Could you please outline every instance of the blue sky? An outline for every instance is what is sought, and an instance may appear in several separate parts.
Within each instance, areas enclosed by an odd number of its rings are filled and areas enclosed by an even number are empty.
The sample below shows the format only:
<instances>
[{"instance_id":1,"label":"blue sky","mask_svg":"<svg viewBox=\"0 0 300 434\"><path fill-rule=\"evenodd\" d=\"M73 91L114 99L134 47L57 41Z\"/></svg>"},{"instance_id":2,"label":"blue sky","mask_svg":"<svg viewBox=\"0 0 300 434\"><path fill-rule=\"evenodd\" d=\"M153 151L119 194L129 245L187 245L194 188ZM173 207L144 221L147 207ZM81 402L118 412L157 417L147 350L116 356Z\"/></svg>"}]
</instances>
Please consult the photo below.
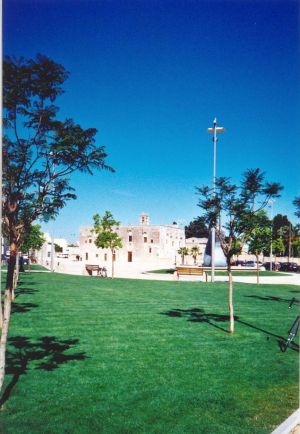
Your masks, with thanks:
<instances>
[{"instance_id":1,"label":"blue sky","mask_svg":"<svg viewBox=\"0 0 300 434\"><path fill-rule=\"evenodd\" d=\"M216 115L219 125L227 129L219 138L217 153L217 176L230 176L237 183L246 169L260 167L266 174L268 180L281 182L285 187L281 198L275 202L273 212L285 214L295 223L293 198L300 195L299 168L300 154L299 101L300 91L299 6L297 0L239 0L233 1L122 0L99 1L81 0L4 0L4 54L30 57L39 52L64 65L71 75L65 84L65 93L58 101L61 118L70 117L83 126L98 128L98 145L105 145L109 157L107 162L116 169L116 173L98 172L92 177L85 175L73 175L73 183L79 198L69 203L56 220L55 235L75 239L80 225L91 224L93 213L103 214L108 208L121 223L136 223L140 212L148 212L153 224L179 222L186 224L201 213L194 187L212 183L213 149L211 138L207 131Z\"/></svg>"}]
</instances>

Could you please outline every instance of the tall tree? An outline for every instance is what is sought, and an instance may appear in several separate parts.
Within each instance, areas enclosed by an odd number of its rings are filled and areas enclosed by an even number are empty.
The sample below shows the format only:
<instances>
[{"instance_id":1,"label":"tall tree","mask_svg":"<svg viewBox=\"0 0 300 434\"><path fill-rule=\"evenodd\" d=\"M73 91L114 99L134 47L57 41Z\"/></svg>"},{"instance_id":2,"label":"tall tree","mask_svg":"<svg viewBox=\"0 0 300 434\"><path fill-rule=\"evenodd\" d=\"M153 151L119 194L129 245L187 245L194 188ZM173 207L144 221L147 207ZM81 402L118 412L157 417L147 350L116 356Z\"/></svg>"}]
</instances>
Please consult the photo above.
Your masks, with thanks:
<instances>
[{"instance_id":1,"label":"tall tree","mask_svg":"<svg viewBox=\"0 0 300 434\"><path fill-rule=\"evenodd\" d=\"M283 242L281 238L279 238L277 239L272 241L272 251L275 257L275 264L277 263L276 262L277 256L281 255L284 253L285 247ZM275 269L276 269L276 265L275 265Z\"/></svg>"},{"instance_id":2,"label":"tall tree","mask_svg":"<svg viewBox=\"0 0 300 434\"><path fill-rule=\"evenodd\" d=\"M249 253L254 254L256 258L257 285L259 282L259 255L270 248L271 243L272 239L272 231L270 225L270 221L267 216L263 209L254 217L256 221L253 221L254 225L253 229L247 238L248 245L248 249Z\"/></svg>"},{"instance_id":3,"label":"tall tree","mask_svg":"<svg viewBox=\"0 0 300 434\"><path fill-rule=\"evenodd\" d=\"M296 196L293 202L293 204L294 204L296 208L295 214L300 220L300 196L297 197Z\"/></svg>"},{"instance_id":4,"label":"tall tree","mask_svg":"<svg viewBox=\"0 0 300 434\"><path fill-rule=\"evenodd\" d=\"M199 256L200 252L200 250L198 246L195 246L191 247L190 251L192 258L193 256L194 261L194 265L196 265L196 261L198 256Z\"/></svg>"},{"instance_id":5,"label":"tall tree","mask_svg":"<svg viewBox=\"0 0 300 434\"><path fill-rule=\"evenodd\" d=\"M41 230L41 226L39 225L31 225L27 230L24 235L23 240L21 247L22 252L27 252L28 254L28 270L30 270L30 263L31 259L30 250L40 250L43 245L45 241L44 235L42 231Z\"/></svg>"},{"instance_id":6,"label":"tall tree","mask_svg":"<svg viewBox=\"0 0 300 434\"><path fill-rule=\"evenodd\" d=\"M272 237L273 239L277 239L281 237L282 236L281 232L280 232L283 227L289 227L291 223L286 215L278 214L274 216L272 223Z\"/></svg>"},{"instance_id":7,"label":"tall tree","mask_svg":"<svg viewBox=\"0 0 300 434\"><path fill-rule=\"evenodd\" d=\"M197 187L197 193L201 196L198 204L204 211L205 220L208 226L216 228L216 234L220 240L221 246L227 261L227 268L229 284L228 289L228 296L230 327L230 333L234 333L233 286L231 264L238 240L242 245L254 229L257 212L266 207L270 198L278 197L279 193L282 188L278 183L270 183L265 180L265 175L258 169L252 169L246 171L243 176L240 187L231 183L229 178L221 177L216 179L216 187L215 191L209 186ZM221 225L220 218L221 214L223 222Z\"/></svg>"},{"instance_id":8,"label":"tall tree","mask_svg":"<svg viewBox=\"0 0 300 434\"><path fill-rule=\"evenodd\" d=\"M185 259L185 255L186 257L189 253L189 249L186 247L180 247L178 251L178 253L181 257L182 265L184 265Z\"/></svg>"},{"instance_id":9,"label":"tall tree","mask_svg":"<svg viewBox=\"0 0 300 434\"><path fill-rule=\"evenodd\" d=\"M200 216L191 221L188 226L185 226L185 234L186 238L196 237L197 238L208 238L209 234L209 230L205 222L205 217L201 216Z\"/></svg>"},{"instance_id":10,"label":"tall tree","mask_svg":"<svg viewBox=\"0 0 300 434\"><path fill-rule=\"evenodd\" d=\"M119 237L117 232L115 231L117 226L119 226L120 222L116 221L110 211L106 211L102 218L99 214L93 215L94 222L94 226L93 231L96 233L97 237L95 241L95 245L99 248L104 248L110 249L111 253L112 273L112 279L114 276L114 258L116 250L117 249L122 247L122 239Z\"/></svg>"},{"instance_id":11,"label":"tall tree","mask_svg":"<svg viewBox=\"0 0 300 434\"><path fill-rule=\"evenodd\" d=\"M113 171L105 162L107 156L103 146L97 146L95 137L97 132L95 128L84 129L71 119L59 120L57 116L58 109L54 104L58 96L64 92L62 86L69 74L63 66L42 55L37 55L34 59L14 58L7 56L3 63L3 122L4 128L3 151L3 230L9 241L10 258L8 268L4 300L4 310L0 348L0 389L4 380L5 351L11 308L11 300L13 288L13 279L17 255L23 240L24 235L32 223L39 219L47 221L59 213L68 200L76 198L69 177L75 170L92 174L94 169L106 169Z\"/></svg>"}]
</instances>

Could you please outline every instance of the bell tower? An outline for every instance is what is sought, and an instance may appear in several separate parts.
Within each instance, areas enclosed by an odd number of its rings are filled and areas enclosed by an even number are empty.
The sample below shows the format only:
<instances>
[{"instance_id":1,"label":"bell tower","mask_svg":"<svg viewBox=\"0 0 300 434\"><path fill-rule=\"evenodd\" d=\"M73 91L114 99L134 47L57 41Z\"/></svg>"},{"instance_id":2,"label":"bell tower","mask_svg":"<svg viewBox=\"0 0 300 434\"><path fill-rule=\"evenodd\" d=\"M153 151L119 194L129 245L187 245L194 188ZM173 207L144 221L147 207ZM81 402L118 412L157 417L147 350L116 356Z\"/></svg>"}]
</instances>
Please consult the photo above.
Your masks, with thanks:
<instances>
[{"instance_id":1,"label":"bell tower","mask_svg":"<svg viewBox=\"0 0 300 434\"><path fill-rule=\"evenodd\" d=\"M140 215L140 225L149 225L150 223L150 219L149 214L142 212Z\"/></svg>"}]
</instances>

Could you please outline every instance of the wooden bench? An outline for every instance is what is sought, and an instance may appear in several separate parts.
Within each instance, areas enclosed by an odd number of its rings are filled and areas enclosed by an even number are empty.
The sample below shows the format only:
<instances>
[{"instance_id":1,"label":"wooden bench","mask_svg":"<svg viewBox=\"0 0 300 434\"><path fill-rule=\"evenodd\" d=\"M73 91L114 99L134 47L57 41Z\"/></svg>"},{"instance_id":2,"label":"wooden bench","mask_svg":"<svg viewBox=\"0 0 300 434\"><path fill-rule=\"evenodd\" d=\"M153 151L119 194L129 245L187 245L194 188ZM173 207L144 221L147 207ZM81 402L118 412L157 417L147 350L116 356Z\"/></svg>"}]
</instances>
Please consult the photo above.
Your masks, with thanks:
<instances>
[{"instance_id":1,"label":"wooden bench","mask_svg":"<svg viewBox=\"0 0 300 434\"><path fill-rule=\"evenodd\" d=\"M90 276L107 277L107 270L105 267L101 267L98 265L93 265L87 264L86 266L86 270Z\"/></svg>"},{"instance_id":2,"label":"wooden bench","mask_svg":"<svg viewBox=\"0 0 300 434\"><path fill-rule=\"evenodd\" d=\"M193 266L195 267L189 266L177 266L176 269L175 273L176 273L178 280L180 275L197 276L201 276L205 275L206 277L206 282L207 280L207 274L203 267L199 267Z\"/></svg>"},{"instance_id":3,"label":"wooden bench","mask_svg":"<svg viewBox=\"0 0 300 434\"><path fill-rule=\"evenodd\" d=\"M97 276L98 274L100 270L100 269L99 265L86 265L86 270L90 276L91 276L96 274ZM95 272L97 273L92 273Z\"/></svg>"}]
</instances>

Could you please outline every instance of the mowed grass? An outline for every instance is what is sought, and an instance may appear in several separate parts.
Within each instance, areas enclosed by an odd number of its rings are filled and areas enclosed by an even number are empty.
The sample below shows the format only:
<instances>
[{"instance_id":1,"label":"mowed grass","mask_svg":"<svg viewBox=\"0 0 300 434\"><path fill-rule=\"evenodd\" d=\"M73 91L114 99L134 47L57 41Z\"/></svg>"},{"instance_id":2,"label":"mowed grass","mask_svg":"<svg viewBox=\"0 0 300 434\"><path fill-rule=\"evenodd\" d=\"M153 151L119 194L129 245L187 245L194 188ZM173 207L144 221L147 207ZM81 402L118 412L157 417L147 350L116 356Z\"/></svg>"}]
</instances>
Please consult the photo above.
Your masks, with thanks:
<instances>
[{"instance_id":1,"label":"mowed grass","mask_svg":"<svg viewBox=\"0 0 300 434\"><path fill-rule=\"evenodd\" d=\"M259 276L269 277L290 276L291 274L292 273L287 273L272 271L266 271L264 270L259 272ZM233 276L255 276L256 278L257 272L254 268L252 272L252 270L245 270L247 271L239 270L233 270L232 273ZM153 270L148 272L149 273L162 274L174 274L175 270L176 269L161 269L157 270ZM225 271L221 271L217 270L215 273L216 276L228 276L228 272L224 270ZM207 275L210 276L212 272L208 271L207 270Z\"/></svg>"},{"instance_id":2,"label":"mowed grass","mask_svg":"<svg viewBox=\"0 0 300 434\"><path fill-rule=\"evenodd\" d=\"M269 433L298 407L298 341L284 353L280 351L278 340L286 336L298 312L297 303L288 309L291 298L299 299L300 287L235 284L234 295L236 330L233 336L228 333L227 283L167 282L119 279L104 279L48 273L22 273L11 323L7 369L0 423L0 432L17 434L22 433L173 433L209 433L218 434Z\"/></svg>"}]
</instances>

